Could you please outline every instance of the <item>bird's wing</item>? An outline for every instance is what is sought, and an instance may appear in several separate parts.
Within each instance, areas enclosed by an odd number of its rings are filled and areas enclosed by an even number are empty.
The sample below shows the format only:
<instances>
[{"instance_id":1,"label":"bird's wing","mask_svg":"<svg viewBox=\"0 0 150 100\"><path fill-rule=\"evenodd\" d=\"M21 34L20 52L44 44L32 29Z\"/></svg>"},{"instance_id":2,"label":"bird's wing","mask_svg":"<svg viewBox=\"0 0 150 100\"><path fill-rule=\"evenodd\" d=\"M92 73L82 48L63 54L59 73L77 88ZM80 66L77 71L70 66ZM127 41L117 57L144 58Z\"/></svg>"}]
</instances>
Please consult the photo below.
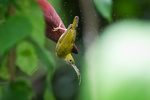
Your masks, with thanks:
<instances>
[{"instance_id":1,"label":"bird's wing","mask_svg":"<svg viewBox=\"0 0 150 100\"><path fill-rule=\"evenodd\" d=\"M76 35L76 31L73 31L72 28L72 23L68 28L66 32L62 35L58 41L56 48L56 53L58 57L64 57L72 51L70 50L72 50Z\"/></svg>"}]
</instances>

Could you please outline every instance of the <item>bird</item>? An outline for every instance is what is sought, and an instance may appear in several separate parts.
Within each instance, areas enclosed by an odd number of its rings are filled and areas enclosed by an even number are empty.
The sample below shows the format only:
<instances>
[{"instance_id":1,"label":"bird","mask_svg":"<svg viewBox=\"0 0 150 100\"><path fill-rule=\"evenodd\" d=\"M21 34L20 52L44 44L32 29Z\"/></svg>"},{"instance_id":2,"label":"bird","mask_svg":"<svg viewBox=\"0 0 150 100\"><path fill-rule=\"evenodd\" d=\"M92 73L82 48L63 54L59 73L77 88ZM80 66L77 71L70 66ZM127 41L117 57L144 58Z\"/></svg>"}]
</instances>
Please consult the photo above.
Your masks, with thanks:
<instances>
[{"instance_id":1,"label":"bird","mask_svg":"<svg viewBox=\"0 0 150 100\"><path fill-rule=\"evenodd\" d=\"M56 48L56 54L58 58L65 62L73 67L76 73L79 80L79 86L81 82L81 75L79 69L76 67L75 62L71 54L71 52L73 48L74 43L76 38L76 28L78 27L79 17L77 16L75 16L72 24L69 25L67 29L64 29L60 27L61 25L60 23L59 27L55 28L54 27L54 31L56 31L60 29L61 30L65 30L65 31L60 37L57 43Z\"/></svg>"}]
</instances>

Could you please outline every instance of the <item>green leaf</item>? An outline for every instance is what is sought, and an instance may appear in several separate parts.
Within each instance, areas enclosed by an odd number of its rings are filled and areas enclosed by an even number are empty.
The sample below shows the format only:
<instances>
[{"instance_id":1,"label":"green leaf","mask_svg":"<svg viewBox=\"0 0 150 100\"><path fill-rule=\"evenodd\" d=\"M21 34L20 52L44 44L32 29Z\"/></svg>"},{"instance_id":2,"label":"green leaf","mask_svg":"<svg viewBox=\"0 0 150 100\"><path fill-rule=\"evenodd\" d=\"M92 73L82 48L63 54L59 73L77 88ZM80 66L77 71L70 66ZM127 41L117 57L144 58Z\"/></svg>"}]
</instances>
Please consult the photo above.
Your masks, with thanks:
<instances>
[{"instance_id":1,"label":"green leaf","mask_svg":"<svg viewBox=\"0 0 150 100\"><path fill-rule=\"evenodd\" d=\"M2 60L0 66L0 78L5 79L3 80L8 80L10 77L7 66L7 62L8 56L5 55Z\"/></svg>"},{"instance_id":2,"label":"green leaf","mask_svg":"<svg viewBox=\"0 0 150 100\"><path fill-rule=\"evenodd\" d=\"M22 41L24 42L19 43L16 49L17 53L16 62L17 66L24 72L30 75L32 75L35 71L37 68L37 57L36 52L32 44L26 41Z\"/></svg>"},{"instance_id":3,"label":"green leaf","mask_svg":"<svg viewBox=\"0 0 150 100\"><path fill-rule=\"evenodd\" d=\"M31 36L38 41L40 45L44 45L45 39L45 24L43 13L41 9L37 3L33 0L21 0L20 2L22 9L22 11L19 10L17 13L17 14L27 16L30 21L33 27L32 30Z\"/></svg>"},{"instance_id":4,"label":"green leaf","mask_svg":"<svg viewBox=\"0 0 150 100\"><path fill-rule=\"evenodd\" d=\"M51 80L53 75L52 75L51 71L48 71L46 79L46 82L44 96L44 100L55 100L52 89Z\"/></svg>"},{"instance_id":5,"label":"green leaf","mask_svg":"<svg viewBox=\"0 0 150 100\"><path fill-rule=\"evenodd\" d=\"M33 95L33 90L32 90L30 85L28 81L24 79L20 79L16 80L14 83L10 83L4 87L4 89L2 97L0 100L31 100L31 99Z\"/></svg>"},{"instance_id":6,"label":"green leaf","mask_svg":"<svg viewBox=\"0 0 150 100\"><path fill-rule=\"evenodd\" d=\"M110 22L111 20L112 22L111 12L112 14L112 4L113 4L112 0L93 0L94 3L100 14Z\"/></svg>"},{"instance_id":7,"label":"green leaf","mask_svg":"<svg viewBox=\"0 0 150 100\"><path fill-rule=\"evenodd\" d=\"M34 46L38 55L39 58L43 64L47 67L48 71L47 77L46 80L46 84L44 96L44 100L50 100L48 99L52 100L55 100L52 90L51 84L50 81L54 72L55 67L55 63L53 59L51 54L42 46L33 38L31 37L30 36L27 40L31 42Z\"/></svg>"},{"instance_id":8,"label":"green leaf","mask_svg":"<svg viewBox=\"0 0 150 100\"><path fill-rule=\"evenodd\" d=\"M51 52L49 52L34 39L35 38L29 37L27 40L31 42L34 46L39 58L43 64L47 67L50 72L53 73L54 72L55 64L54 60L53 59L51 54L49 53Z\"/></svg>"},{"instance_id":9,"label":"green leaf","mask_svg":"<svg viewBox=\"0 0 150 100\"><path fill-rule=\"evenodd\" d=\"M129 20L125 20L112 24L105 28L99 37L98 37L94 40L92 44L86 52L85 57L86 63L83 68L86 68L81 71L84 71L82 75L82 80L80 98L79 100L134 100L150 100L150 94L149 96L150 90L150 71L149 73L150 67L150 21L139 20L135 19L127 19Z\"/></svg>"},{"instance_id":10,"label":"green leaf","mask_svg":"<svg viewBox=\"0 0 150 100\"><path fill-rule=\"evenodd\" d=\"M1 45L0 50L0 54L4 52L4 51L9 49L15 45L17 43L28 36L31 32L31 25L28 19L24 16L16 16L9 18L6 22L6 23L2 25L0 25L0 47Z\"/></svg>"},{"instance_id":11,"label":"green leaf","mask_svg":"<svg viewBox=\"0 0 150 100\"><path fill-rule=\"evenodd\" d=\"M51 89L51 91L50 91L47 89L45 89L44 96L44 100L55 100L54 96Z\"/></svg>"}]
</instances>

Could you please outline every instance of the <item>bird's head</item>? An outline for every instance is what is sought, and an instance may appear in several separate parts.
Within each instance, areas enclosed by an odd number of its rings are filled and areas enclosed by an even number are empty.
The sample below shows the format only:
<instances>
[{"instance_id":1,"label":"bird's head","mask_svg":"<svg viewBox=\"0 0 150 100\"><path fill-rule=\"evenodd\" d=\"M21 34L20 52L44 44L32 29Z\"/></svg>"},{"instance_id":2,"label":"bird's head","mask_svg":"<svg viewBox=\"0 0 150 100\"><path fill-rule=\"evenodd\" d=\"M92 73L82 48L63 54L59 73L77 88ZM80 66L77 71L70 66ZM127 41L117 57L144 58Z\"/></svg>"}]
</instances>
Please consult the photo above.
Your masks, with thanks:
<instances>
[{"instance_id":1,"label":"bird's head","mask_svg":"<svg viewBox=\"0 0 150 100\"><path fill-rule=\"evenodd\" d=\"M66 59L64 59L66 63L72 66L73 65L75 65L75 62L71 54L70 53L64 58Z\"/></svg>"},{"instance_id":2,"label":"bird's head","mask_svg":"<svg viewBox=\"0 0 150 100\"><path fill-rule=\"evenodd\" d=\"M75 62L71 54L70 53L65 57L64 61L65 59L65 62L72 66L76 72L79 80L79 85L81 82L81 75L78 68L76 67Z\"/></svg>"}]
</instances>

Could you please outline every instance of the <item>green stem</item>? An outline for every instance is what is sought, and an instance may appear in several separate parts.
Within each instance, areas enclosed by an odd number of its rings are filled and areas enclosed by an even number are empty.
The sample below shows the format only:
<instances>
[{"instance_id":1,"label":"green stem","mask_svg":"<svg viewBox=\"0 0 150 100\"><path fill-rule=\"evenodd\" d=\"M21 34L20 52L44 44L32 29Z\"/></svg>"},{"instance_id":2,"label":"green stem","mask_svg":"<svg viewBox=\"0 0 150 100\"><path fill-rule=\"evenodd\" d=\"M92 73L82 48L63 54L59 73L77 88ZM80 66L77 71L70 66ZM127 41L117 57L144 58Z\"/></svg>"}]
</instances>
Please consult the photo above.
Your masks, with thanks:
<instances>
[{"instance_id":1,"label":"green stem","mask_svg":"<svg viewBox=\"0 0 150 100\"><path fill-rule=\"evenodd\" d=\"M15 48L13 49L12 50L9 55L8 60L8 65L10 76L10 82L14 82L15 80L15 75L16 67L15 63L16 57L16 49Z\"/></svg>"}]
</instances>

